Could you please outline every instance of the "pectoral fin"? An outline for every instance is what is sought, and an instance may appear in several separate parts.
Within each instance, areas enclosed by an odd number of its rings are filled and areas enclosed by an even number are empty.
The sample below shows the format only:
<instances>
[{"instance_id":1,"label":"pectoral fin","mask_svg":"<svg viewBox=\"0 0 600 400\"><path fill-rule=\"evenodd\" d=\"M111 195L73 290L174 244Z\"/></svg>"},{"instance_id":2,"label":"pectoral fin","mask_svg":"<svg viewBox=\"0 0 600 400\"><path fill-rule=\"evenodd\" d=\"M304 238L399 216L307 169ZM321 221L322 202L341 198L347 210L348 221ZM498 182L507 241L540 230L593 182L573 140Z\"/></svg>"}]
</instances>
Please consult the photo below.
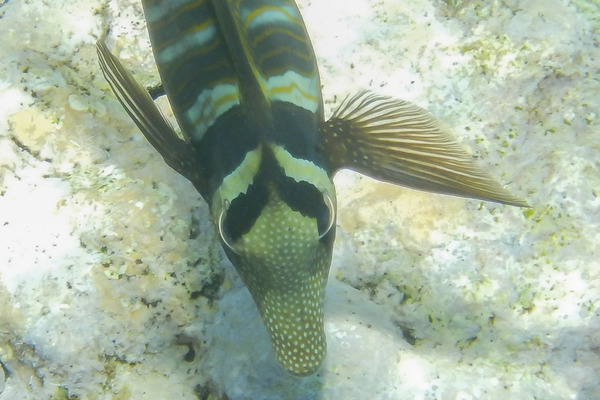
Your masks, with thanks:
<instances>
[{"instance_id":1,"label":"pectoral fin","mask_svg":"<svg viewBox=\"0 0 600 400\"><path fill-rule=\"evenodd\" d=\"M484 172L450 134L444 130L428 112L408 102L397 100L367 92L361 92L343 102L331 119L321 125L321 150L328 157L332 170L348 168L380 180L416 189L451 195L475 198L518 206L527 206L526 202L514 196Z\"/></svg>"},{"instance_id":2,"label":"pectoral fin","mask_svg":"<svg viewBox=\"0 0 600 400\"><path fill-rule=\"evenodd\" d=\"M163 157L168 165L198 186L202 178L199 174L199 169L197 163L198 157L196 152L190 144L181 139L164 117L149 94L124 67L121 63L108 49L102 41L97 41L97 50L102 71L118 100L147 139Z\"/></svg>"}]
</instances>

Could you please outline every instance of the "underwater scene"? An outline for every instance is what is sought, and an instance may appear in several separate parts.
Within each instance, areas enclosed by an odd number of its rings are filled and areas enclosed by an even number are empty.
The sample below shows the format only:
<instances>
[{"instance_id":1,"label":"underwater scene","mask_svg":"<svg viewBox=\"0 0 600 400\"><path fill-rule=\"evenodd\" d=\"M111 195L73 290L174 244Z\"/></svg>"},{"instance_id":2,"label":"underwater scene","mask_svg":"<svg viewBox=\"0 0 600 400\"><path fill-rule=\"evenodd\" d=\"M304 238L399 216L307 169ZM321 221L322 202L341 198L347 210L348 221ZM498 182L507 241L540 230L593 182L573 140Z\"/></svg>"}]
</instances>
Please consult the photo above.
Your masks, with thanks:
<instances>
[{"instance_id":1,"label":"underwater scene","mask_svg":"<svg viewBox=\"0 0 600 400\"><path fill-rule=\"evenodd\" d=\"M71 0L0 0L0 400L77 399L392 399L600 399L600 96L600 2L596 0Z\"/></svg>"}]
</instances>

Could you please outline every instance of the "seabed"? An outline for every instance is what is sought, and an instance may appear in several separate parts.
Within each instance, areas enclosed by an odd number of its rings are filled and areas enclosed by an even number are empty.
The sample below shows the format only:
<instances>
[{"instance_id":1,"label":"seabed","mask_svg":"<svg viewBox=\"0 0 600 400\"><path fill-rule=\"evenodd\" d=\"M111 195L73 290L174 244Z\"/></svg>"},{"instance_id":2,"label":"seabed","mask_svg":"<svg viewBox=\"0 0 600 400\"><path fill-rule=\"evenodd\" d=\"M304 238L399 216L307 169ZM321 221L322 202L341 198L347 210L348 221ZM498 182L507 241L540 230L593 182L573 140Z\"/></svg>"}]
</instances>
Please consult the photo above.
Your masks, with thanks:
<instances>
[{"instance_id":1,"label":"seabed","mask_svg":"<svg viewBox=\"0 0 600 400\"><path fill-rule=\"evenodd\" d=\"M524 209L397 188L350 172L336 175L339 205L338 233L327 295L326 324L329 354L317 375L301 379L287 376L275 362L265 330L248 294L217 242L205 204L189 182L168 168L121 108L99 70L94 41L108 30L107 45L146 86L158 83L139 0L0 1L0 400L82 399L569 399L600 399L600 162L599 1L533 0L518 1L358 0L299 1L319 61L327 112L331 113L346 95L365 89L415 102L449 126L489 172L533 207Z\"/></svg>"}]
</instances>

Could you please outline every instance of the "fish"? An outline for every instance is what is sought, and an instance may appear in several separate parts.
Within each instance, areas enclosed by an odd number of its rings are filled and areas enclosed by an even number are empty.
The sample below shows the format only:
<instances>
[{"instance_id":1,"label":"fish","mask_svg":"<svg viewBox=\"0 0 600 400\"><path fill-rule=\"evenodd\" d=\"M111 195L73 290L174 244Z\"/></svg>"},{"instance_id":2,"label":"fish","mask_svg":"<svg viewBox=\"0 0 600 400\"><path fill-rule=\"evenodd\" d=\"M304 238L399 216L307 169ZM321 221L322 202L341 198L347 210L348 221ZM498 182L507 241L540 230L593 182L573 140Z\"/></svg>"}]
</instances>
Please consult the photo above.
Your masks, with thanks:
<instances>
[{"instance_id":1,"label":"fish","mask_svg":"<svg viewBox=\"0 0 600 400\"><path fill-rule=\"evenodd\" d=\"M339 170L350 169L382 181L424 191L465 197L523 207L528 205L493 179L434 117L415 104L363 90L345 99L329 119L325 119L320 79L315 54L299 9L293 0L142 0L154 56L162 83L161 93L166 94L178 124L180 133L167 121L146 89L142 87L100 39L96 44L101 70L116 96L145 137L163 157L167 165L189 180L207 203L211 219L225 253L252 296L270 338L275 357L285 372L299 377L312 375L319 369L327 352L324 328L324 295L330 267L336 230L337 203L333 177Z\"/></svg>"}]
</instances>

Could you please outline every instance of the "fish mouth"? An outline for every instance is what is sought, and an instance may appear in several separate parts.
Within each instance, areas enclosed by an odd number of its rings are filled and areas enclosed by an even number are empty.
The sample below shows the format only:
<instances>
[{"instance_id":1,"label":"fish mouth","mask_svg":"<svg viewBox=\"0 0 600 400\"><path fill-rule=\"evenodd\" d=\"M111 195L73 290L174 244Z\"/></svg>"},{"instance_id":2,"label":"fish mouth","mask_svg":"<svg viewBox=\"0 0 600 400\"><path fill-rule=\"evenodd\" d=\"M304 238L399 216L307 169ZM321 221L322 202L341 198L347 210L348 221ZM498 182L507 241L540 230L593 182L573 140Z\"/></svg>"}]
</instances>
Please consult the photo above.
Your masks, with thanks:
<instances>
[{"instance_id":1,"label":"fish mouth","mask_svg":"<svg viewBox=\"0 0 600 400\"><path fill-rule=\"evenodd\" d=\"M288 373L294 376L307 376L313 374L321 365L326 353L326 340L323 321L325 289L327 282L331 257L331 247L326 243L317 242L317 247L309 249L312 253L311 262L280 264L276 267L263 264L264 260L237 259L234 265L252 296L270 337L274 354L281 367Z\"/></svg>"},{"instance_id":2,"label":"fish mouth","mask_svg":"<svg viewBox=\"0 0 600 400\"><path fill-rule=\"evenodd\" d=\"M312 374L319 368L326 354L326 340L323 322L323 305L322 296L319 288L317 293L308 293L304 290L288 291L282 292L272 291L264 296L259 310L271 339L273 350L277 360L284 370L293 376L307 376ZM320 283L315 282L315 286L321 286Z\"/></svg>"}]
</instances>

